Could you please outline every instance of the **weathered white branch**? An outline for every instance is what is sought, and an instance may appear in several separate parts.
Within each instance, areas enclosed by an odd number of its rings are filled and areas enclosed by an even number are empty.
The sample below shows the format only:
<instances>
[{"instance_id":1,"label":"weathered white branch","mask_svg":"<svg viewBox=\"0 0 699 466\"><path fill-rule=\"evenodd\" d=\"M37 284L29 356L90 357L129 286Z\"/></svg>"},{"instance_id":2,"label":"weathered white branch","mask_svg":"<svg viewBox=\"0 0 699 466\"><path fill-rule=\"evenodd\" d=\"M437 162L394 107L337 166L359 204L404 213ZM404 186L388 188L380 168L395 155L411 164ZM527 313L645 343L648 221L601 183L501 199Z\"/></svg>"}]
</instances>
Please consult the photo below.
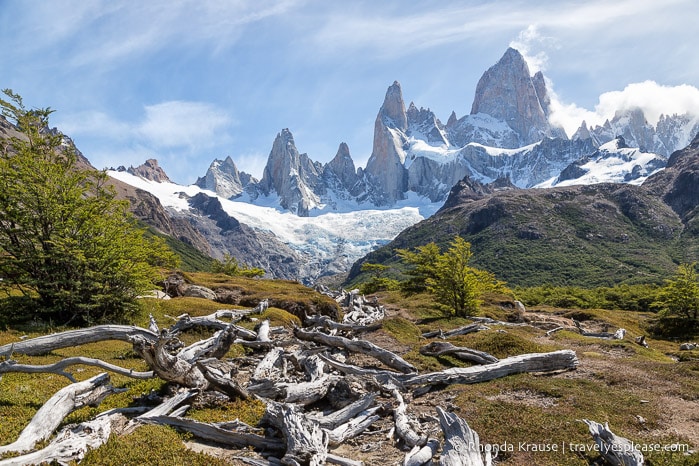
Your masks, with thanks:
<instances>
[{"instance_id":1,"label":"weathered white branch","mask_svg":"<svg viewBox=\"0 0 699 466\"><path fill-rule=\"evenodd\" d=\"M96 449L107 441L111 433L111 425L114 416L102 416L75 426L69 426L61 430L53 441L46 447L40 450L17 457L10 458L0 461L0 466L20 466L38 464L56 463L64 465L71 464L76 461L80 461L90 449Z\"/></svg>"},{"instance_id":2,"label":"weathered white branch","mask_svg":"<svg viewBox=\"0 0 699 466\"><path fill-rule=\"evenodd\" d=\"M308 341L312 341L333 347L343 348L349 351L361 353L371 356L380 361L389 367L404 373L416 373L417 369L398 355L382 348L366 340L352 340L339 336L332 336L316 331L308 331L295 327L294 332L297 338Z\"/></svg>"},{"instance_id":3,"label":"weathered white branch","mask_svg":"<svg viewBox=\"0 0 699 466\"><path fill-rule=\"evenodd\" d=\"M393 390L393 394L398 402L398 406L394 410L394 420L396 433L405 443L408 447L419 446L426 445L427 439L424 435L421 435L413 429L407 415L407 406L404 401L402 396L398 390Z\"/></svg>"},{"instance_id":4,"label":"weathered white branch","mask_svg":"<svg viewBox=\"0 0 699 466\"><path fill-rule=\"evenodd\" d=\"M312 466L319 466L326 463L327 456L328 436L320 427L316 421L301 415L295 405L269 402L263 420L265 420L281 431L286 440L287 450L281 462L285 464L300 464Z\"/></svg>"},{"instance_id":5,"label":"weathered white branch","mask_svg":"<svg viewBox=\"0 0 699 466\"><path fill-rule=\"evenodd\" d=\"M441 427L444 433L445 441L440 460L440 464L444 466L490 466L491 463L489 459L490 455L487 456L485 464L481 455L480 439L477 433L471 429L467 422L456 415L445 411L441 408L437 406L437 411Z\"/></svg>"},{"instance_id":6,"label":"weathered white branch","mask_svg":"<svg viewBox=\"0 0 699 466\"><path fill-rule=\"evenodd\" d=\"M452 336L463 335L484 330L489 330L489 327L482 325L478 323L474 323L454 329L449 331L437 330L424 333L421 335L425 338L431 338L438 337L444 339Z\"/></svg>"},{"instance_id":7,"label":"weathered white branch","mask_svg":"<svg viewBox=\"0 0 699 466\"><path fill-rule=\"evenodd\" d=\"M228 363L215 358L196 361L197 366L204 376L214 389L229 396L231 398L249 399L249 395L245 389L241 387L239 383L233 378L232 374L233 366Z\"/></svg>"},{"instance_id":8,"label":"weathered white branch","mask_svg":"<svg viewBox=\"0 0 699 466\"><path fill-rule=\"evenodd\" d=\"M381 328L383 324L379 323L368 325L360 325L344 323L339 323L332 320L329 316L323 315L314 315L316 316L306 317L305 324L309 327L320 327L329 330L337 330L355 333L371 332Z\"/></svg>"},{"instance_id":9,"label":"weathered white branch","mask_svg":"<svg viewBox=\"0 0 699 466\"><path fill-rule=\"evenodd\" d=\"M168 341L166 338L160 338L155 341L151 341L137 335L133 339L133 347L136 352L142 356L148 365L158 376L164 380L177 383L186 387L207 389L209 383L195 364L189 362L182 358L170 354L165 347Z\"/></svg>"},{"instance_id":10,"label":"weathered white branch","mask_svg":"<svg viewBox=\"0 0 699 466\"><path fill-rule=\"evenodd\" d=\"M39 409L30 422L20 434L17 440L10 444L0 447L0 454L11 452L20 452L32 449L36 443L48 439L67 415L75 410L87 405L97 405L108 395L114 392L113 388L109 385L110 379L108 373L102 373L87 380L69 385L59 390Z\"/></svg>"},{"instance_id":11,"label":"weathered white branch","mask_svg":"<svg viewBox=\"0 0 699 466\"><path fill-rule=\"evenodd\" d=\"M73 375L64 369L76 365L83 365L97 367L117 374L139 379L144 379L153 378L154 374L152 371L140 372L114 365L98 359L83 357L70 357L62 360L53 364L43 365L32 365L20 364L13 360L0 362L0 373L20 372L23 373L53 373L64 376L72 382L76 382Z\"/></svg>"},{"instance_id":12,"label":"weathered white branch","mask_svg":"<svg viewBox=\"0 0 699 466\"><path fill-rule=\"evenodd\" d=\"M440 444L438 440L434 439L429 439L426 445L421 447L416 444L411 451L407 453L404 459L403 466L420 466L432 464L432 459L439 448Z\"/></svg>"},{"instance_id":13,"label":"weathered white branch","mask_svg":"<svg viewBox=\"0 0 699 466\"><path fill-rule=\"evenodd\" d=\"M498 362L498 359L488 353L465 347L458 347L448 342L443 342L435 341L420 348L419 352L424 355L431 356L452 355L456 358L477 363L478 364L489 364Z\"/></svg>"},{"instance_id":14,"label":"weathered white branch","mask_svg":"<svg viewBox=\"0 0 699 466\"><path fill-rule=\"evenodd\" d=\"M577 367L578 361L575 353L571 350L560 350L548 353L534 353L515 356L500 360L499 362L482 366L474 366L462 368L450 368L442 371L413 376L403 380L404 386L411 386L441 384L469 384L487 381L513 374L527 372L547 372L573 369Z\"/></svg>"},{"instance_id":15,"label":"weathered white branch","mask_svg":"<svg viewBox=\"0 0 699 466\"><path fill-rule=\"evenodd\" d=\"M323 428L331 430L347 422L361 412L366 410L374 401L377 395L373 393L367 393L357 400L341 409L325 415L311 415L319 424Z\"/></svg>"},{"instance_id":16,"label":"weathered white branch","mask_svg":"<svg viewBox=\"0 0 699 466\"><path fill-rule=\"evenodd\" d=\"M375 413L381 408L375 407L359 413L352 419L328 432L329 444L330 446L335 447L340 445L350 438L354 438L360 434L381 417Z\"/></svg>"},{"instance_id":17,"label":"weathered white branch","mask_svg":"<svg viewBox=\"0 0 699 466\"><path fill-rule=\"evenodd\" d=\"M588 426L590 433L598 447L600 455L612 466L639 466L644 464L644 458L641 452L634 448L634 443L625 438L615 435L609 428L608 424L603 425L594 421L582 419Z\"/></svg>"},{"instance_id":18,"label":"weathered white branch","mask_svg":"<svg viewBox=\"0 0 699 466\"><path fill-rule=\"evenodd\" d=\"M68 331L33 338L0 346L0 355L10 356L10 352L20 354L36 356L46 354L53 350L101 341L114 340L130 342L132 337L139 336L148 341L156 341L158 336L148 330L139 327L120 325L101 325L88 328Z\"/></svg>"}]
</instances>

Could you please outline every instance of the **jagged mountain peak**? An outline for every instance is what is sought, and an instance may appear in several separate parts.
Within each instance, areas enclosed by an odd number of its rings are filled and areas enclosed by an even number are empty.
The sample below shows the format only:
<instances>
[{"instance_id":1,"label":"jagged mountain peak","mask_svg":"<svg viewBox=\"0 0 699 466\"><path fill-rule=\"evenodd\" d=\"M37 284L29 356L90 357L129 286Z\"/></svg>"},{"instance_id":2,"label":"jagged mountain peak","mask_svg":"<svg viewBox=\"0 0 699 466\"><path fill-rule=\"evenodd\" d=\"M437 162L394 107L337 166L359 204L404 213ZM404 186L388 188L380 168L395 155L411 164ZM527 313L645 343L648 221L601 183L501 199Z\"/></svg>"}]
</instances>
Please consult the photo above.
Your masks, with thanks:
<instances>
[{"instance_id":1,"label":"jagged mountain peak","mask_svg":"<svg viewBox=\"0 0 699 466\"><path fill-rule=\"evenodd\" d=\"M157 159L148 159L142 164L135 168L132 166L125 170L131 174L151 181L160 182L171 182L171 181L163 169L159 165Z\"/></svg>"},{"instance_id":2,"label":"jagged mountain peak","mask_svg":"<svg viewBox=\"0 0 699 466\"><path fill-rule=\"evenodd\" d=\"M321 164L315 163L305 153L301 154L297 149L291 131L286 127L276 137L271 150L264 170L262 179L257 186L261 193L267 196L274 192L279 196L281 206L301 216L307 216L310 210L319 204L320 200L314 188L318 186L322 168Z\"/></svg>"},{"instance_id":3,"label":"jagged mountain peak","mask_svg":"<svg viewBox=\"0 0 699 466\"><path fill-rule=\"evenodd\" d=\"M224 160L215 159L209 167L205 176L198 178L195 184L200 187L214 192L220 196L229 199L239 196L249 184L258 182L255 178L244 172L240 172L231 157L227 156Z\"/></svg>"},{"instance_id":4,"label":"jagged mountain peak","mask_svg":"<svg viewBox=\"0 0 699 466\"><path fill-rule=\"evenodd\" d=\"M472 115L483 113L505 122L519 135L519 145L522 146L536 142L547 136L552 136L552 128L548 121L547 114L550 102L546 88L545 80L542 74L538 74L533 79L526 61L519 51L509 47L500 60L483 74L478 83L471 111Z\"/></svg>"},{"instance_id":5,"label":"jagged mountain peak","mask_svg":"<svg viewBox=\"0 0 699 466\"><path fill-rule=\"evenodd\" d=\"M399 129L403 131L407 130L408 123L405 104L403 98L401 86L398 81L395 81L387 90L383 104L379 112L379 116L384 124L389 127Z\"/></svg>"}]
</instances>

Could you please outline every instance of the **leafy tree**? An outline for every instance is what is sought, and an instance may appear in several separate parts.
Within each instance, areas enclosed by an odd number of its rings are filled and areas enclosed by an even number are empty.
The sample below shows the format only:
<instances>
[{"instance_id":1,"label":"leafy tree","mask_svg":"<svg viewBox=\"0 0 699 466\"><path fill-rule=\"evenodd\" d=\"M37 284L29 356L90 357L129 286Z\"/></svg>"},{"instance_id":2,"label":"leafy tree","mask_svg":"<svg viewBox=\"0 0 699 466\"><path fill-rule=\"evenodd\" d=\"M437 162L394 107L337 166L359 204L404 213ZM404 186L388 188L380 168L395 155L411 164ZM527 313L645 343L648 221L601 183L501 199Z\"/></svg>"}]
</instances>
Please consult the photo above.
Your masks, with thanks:
<instances>
[{"instance_id":1,"label":"leafy tree","mask_svg":"<svg viewBox=\"0 0 699 466\"><path fill-rule=\"evenodd\" d=\"M245 264L240 264L235 257L225 254L223 259L215 261L212 266L212 272L217 273L222 273L231 276L240 276L252 278L264 276L265 272L263 269L254 267L249 267Z\"/></svg>"},{"instance_id":2,"label":"leafy tree","mask_svg":"<svg viewBox=\"0 0 699 466\"><path fill-rule=\"evenodd\" d=\"M109 176L80 163L74 146L59 131L47 129L51 109L26 110L21 97L10 90L3 90L9 100L0 99L3 116L15 124L20 134L4 140L0 149L0 275L4 289L19 290L31 307L27 316L62 324L84 325L104 321L125 321L136 312L136 295L152 286L153 279L157 278L157 266L174 266L174 256L160 239L152 237L147 238L127 210L128 203L116 200L114 190L106 184Z\"/></svg>"},{"instance_id":3,"label":"leafy tree","mask_svg":"<svg viewBox=\"0 0 699 466\"><path fill-rule=\"evenodd\" d=\"M696 263L688 264L680 264L677 270L674 278L667 280L665 285L660 292L656 306L661 309L660 314L661 319L671 319L675 318L692 327L699 325L699 283L697 282Z\"/></svg>"},{"instance_id":4,"label":"leafy tree","mask_svg":"<svg viewBox=\"0 0 699 466\"><path fill-rule=\"evenodd\" d=\"M364 262L361 267L361 271L370 273L371 277L370 281L362 285L361 291L366 294L373 293L377 291L388 290L394 290L398 288L398 281L387 277L385 275L391 267L381 264Z\"/></svg>"},{"instance_id":5,"label":"leafy tree","mask_svg":"<svg viewBox=\"0 0 699 466\"><path fill-rule=\"evenodd\" d=\"M488 291L494 291L502 287L502 283L496 280L492 273L468 266L472 256L471 245L461 237L456 236L445 253L440 253L439 247L433 242L417 248L416 251L397 250L401 259L414 267L408 273L411 277L408 281L408 289L415 291L424 290L434 294L438 303L454 312L458 316L464 316L476 313L481 302L481 296Z\"/></svg>"},{"instance_id":6,"label":"leafy tree","mask_svg":"<svg viewBox=\"0 0 699 466\"><path fill-rule=\"evenodd\" d=\"M405 249L397 249L396 252L402 261L412 266L406 273L410 278L402 283L402 289L408 293L419 293L427 291L427 283L429 279L434 279L440 254L440 248L433 242L418 247L413 251Z\"/></svg>"}]
</instances>

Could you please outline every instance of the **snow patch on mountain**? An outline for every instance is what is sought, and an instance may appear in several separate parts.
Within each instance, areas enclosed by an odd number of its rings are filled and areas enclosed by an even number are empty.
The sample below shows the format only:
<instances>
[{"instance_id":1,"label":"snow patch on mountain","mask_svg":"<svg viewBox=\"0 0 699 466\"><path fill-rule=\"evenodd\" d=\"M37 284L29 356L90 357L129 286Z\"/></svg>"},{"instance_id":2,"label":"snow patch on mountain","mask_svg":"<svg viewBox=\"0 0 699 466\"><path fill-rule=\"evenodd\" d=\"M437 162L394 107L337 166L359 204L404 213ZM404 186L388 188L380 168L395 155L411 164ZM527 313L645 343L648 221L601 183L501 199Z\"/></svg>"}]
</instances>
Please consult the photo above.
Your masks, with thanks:
<instances>
[{"instance_id":1,"label":"snow patch on mountain","mask_svg":"<svg viewBox=\"0 0 699 466\"><path fill-rule=\"evenodd\" d=\"M322 270L330 263L340 272L348 270L351 264L371 251L395 238L400 232L434 213L441 206L413 194L392 208L357 210L357 204L353 203L354 211L323 213L315 211L312 217L301 217L279 207L278 195L259 196L254 204L245 201L243 197L234 200L226 199L196 185L184 186L169 182L158 183L125 172L108 171L109 176L157 196L163 206L175 215L190 212L189 199L200 193L213 197L217 197L226 213L240 222L252 228L272 233L280 240L309 260L317 263L313 269Z\"/></svg>"}]
</instances>

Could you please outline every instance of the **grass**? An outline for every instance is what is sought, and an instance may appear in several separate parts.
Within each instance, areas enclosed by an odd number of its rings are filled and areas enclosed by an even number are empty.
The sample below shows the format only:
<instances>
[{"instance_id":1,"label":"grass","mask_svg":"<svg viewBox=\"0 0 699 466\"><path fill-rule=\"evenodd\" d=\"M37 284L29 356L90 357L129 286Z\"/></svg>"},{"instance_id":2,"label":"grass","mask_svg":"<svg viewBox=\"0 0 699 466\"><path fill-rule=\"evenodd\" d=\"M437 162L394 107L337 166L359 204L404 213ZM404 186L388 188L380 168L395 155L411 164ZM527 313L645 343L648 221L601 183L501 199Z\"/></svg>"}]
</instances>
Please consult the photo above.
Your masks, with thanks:
<instances>
[{"instance_id":1,"label":"grass","mask_svg":"<svg viewBox=\"0 0 699 466\"><path fill-rule=\"evenodd\" d=\"M448 407L472 425L484 443L513 448L500 453L498 465L587 465L599 459L595 452L571 451L569 445L592 446L591 438L581 418L609 423L611 430L640 444L690 443L687 436L675 423L678 416L694 427L699 420L688 411L699 402L699 361L691 358L696 352L679 352L677 342L648 338L649 349L635 344L632 338L645 334L645 322L652 316L646 313L595 309L554 308L542 306L528 310L553 316L574 318L588 325L607 324L612 331L622 326L628 333L623 341L602 340L563 330L546 337L544 331L530 327L500 327L448 339L453 344L488 352L499 358L520 354L569 348L575 350L580 362L579 370L552 376L521 374L473 385L456 385L444 388L428 405ZM448 330L472 323L468 319L445 317L436 310L428 295L405 296L397 292L381 292L379 298L389 311L381 329L383 341L394 339L401 355L423 372L470 364L451 357L429 357L419 354L419 348L430 341L420 337L423 332L439 328ZM112 436L107 444L88 454L82 464L93 465L153 464L172 465L224 465L223 460L187 450L182 442L189 437L166 427L144 426L125 436ZM299 284L229 277L213 274L185 274L190 281L210 287L236 287L252 303L268 297L275 304L262 314L240 322L251 329L260 319L270 319L271 326L299 326L298 310L331 305L326 298ZM14 441L42 404L69 381L55 374L8 374L3 375L0 383L0 445ZM104 342L57 350L46 356L15 356L19 363L48 364L69 356L86 355L136 370L146 370L144 362L133 353L129 344L121 342ZM107 409L134 405L143 394L165 392L166 384L158 379L136 380L112 374L112 384L126 391L108 396L99 407L85 407L69 415L64 424L84 421ZM166 301L145 300L137 324L146 327L150 312L162 328L174 323L172 318L186 312L193 316L207 315L219 309L237 307L195 298L178 298ZM187 415L202 422L222 422L237 419L256 426L265 408L260 400L196 403ZM691 465L699 463L699 452L689 456L670 452L652 452L644 454L649 465ZM512 298L506 295L489 296L480 313L504 321L512 312ZM13 328L0 333L0 345L18 340L22 335L35 336L48 330L44 328L25 332ZM73 367L74 376L81 381L100 372L92 367ZM189 332L181 337L187 344L212 334L208 331ZM246 351L236 344L227 357L238 357ZM531 451L556 445L559 451ZM433 408L425 414L435 416ZM682 353L686 361L676 359Z\"/></svg>"}]
</instances>

